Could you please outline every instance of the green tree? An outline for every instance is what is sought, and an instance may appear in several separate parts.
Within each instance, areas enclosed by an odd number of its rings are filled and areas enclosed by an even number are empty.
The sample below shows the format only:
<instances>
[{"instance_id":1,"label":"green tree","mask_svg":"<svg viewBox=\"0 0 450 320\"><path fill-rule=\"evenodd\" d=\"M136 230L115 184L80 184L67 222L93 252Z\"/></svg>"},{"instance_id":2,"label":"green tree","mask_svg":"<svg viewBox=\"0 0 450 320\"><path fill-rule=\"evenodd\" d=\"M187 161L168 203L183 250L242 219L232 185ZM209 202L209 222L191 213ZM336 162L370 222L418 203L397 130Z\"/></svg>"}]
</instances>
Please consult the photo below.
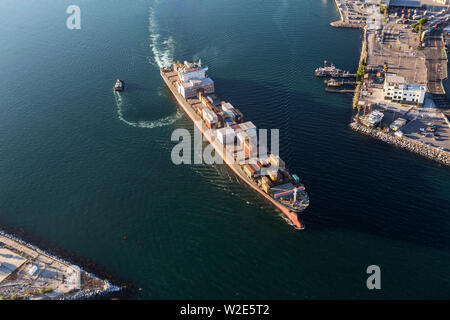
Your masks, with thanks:
<instances>
[{"instance_id":1,"label":"green tree","mask_svg":"<svg viewBox=\"0 0 450 320\"><path fill-rule=\"evenodd\" d=\"M367 66L366 66L364 61L362 61L359 65L358 69L356 73L356 80L359 81L361 80L362 76L366 73L367 69Z\"/></svg>"}]
</instances>

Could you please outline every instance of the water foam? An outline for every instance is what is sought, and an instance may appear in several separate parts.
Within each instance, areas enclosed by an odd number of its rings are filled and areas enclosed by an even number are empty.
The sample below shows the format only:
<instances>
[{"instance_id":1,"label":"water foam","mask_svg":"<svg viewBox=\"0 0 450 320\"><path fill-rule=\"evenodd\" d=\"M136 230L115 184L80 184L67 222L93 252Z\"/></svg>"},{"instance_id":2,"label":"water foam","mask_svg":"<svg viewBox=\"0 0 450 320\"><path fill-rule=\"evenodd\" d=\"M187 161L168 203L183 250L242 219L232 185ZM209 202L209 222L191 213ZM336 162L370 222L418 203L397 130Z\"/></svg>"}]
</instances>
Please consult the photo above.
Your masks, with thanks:
<instances>
[{"instance_id":1,"label":"water foam","mask_svg":"<svg viewBox=\"0 0 450 320\"><path fill-rule=\"evenodd\" d=\"M169 65L173 60L173 55L175 48L175 42L171 36L163 40L159 32L159 27L155 15L155 8L158 4L158 1L155 1L154 6L149 6L149 28L150 48L154 57L149 59L151 64L155 64L160 68ZM142 120L131 121L126 118L125 114L127 110L133 109L132 105L123 94L116 92L115 97L118 112L120 120L131 126L139 128L156 128L171 125L183 116L179 110L175 113L171 115L154 121ZM159 91L157 95L161 95Z\"/></svg>"},{"instance_id":2,"label":"water foam","mask_svg":"<svg viewBox=\"0 0 450 320\"><path fill-rule=\"evenodd\" d=\"M169 65L173 60L173 56L175 48L175 42L172 36L169 36L168 38L161 40L162 37L160 33L159 26L156 19L155 14L155 8L151 6L149 9L149 21L150 43L150 47L152 51L153 55L153 59L150 59L151 64L155 63L159 68ZM158 1L155 1L155 7L158 3Z\"/></svg>"},{"instance_id":3,"label":"water foam","mask_svg":"<svg viewBox=\"0 0 450 320\"><path fill-rule=\"evenodd\" d=\"M130 108L131 110L132 106L130 102L127 100L125 96L120 93L116 92L115 97L117 108L120 120L131 126L139 128L154 128L166 126L170 125L174 123L182 117L182 113L178 110L173 114L163 118L156 120L152 121L148 120L139 120L135 121L127 120L125 115L126 109Z\"/></svg>"}]
</instances>

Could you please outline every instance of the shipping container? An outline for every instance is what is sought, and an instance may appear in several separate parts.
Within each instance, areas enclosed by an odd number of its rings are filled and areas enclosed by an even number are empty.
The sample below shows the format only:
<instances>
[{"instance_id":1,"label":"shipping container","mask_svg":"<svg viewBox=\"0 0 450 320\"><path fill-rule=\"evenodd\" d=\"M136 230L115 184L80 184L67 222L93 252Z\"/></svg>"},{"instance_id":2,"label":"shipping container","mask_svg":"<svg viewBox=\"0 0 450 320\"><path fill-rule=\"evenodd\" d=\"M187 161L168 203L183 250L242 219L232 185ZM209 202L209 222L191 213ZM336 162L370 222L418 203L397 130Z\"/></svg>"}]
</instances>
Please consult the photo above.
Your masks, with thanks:
<instances>
[{"instance_id":1,"label":"shipping container","mask_svg":"<svg viewBox=\"0 0 450 320\"><path fill-rule=\"evenodd\" d=\"M225 125L231 126L235 124L234 123L231 119L227 118L225 118L224 123L225 121Z\"/></svg>"},{"instance_id":2,"label":"shipping container","mask_svg":"<svg viewBox=\"0 0 450 320\"><path fill-rule=\"evenodd\" d=\"M234 144L235 136L235 134L233 130L228 127L223 127L225 128L218 129L216 133L217 133L217 137L219 141L223 144Z\"/></svg>"},{"instance_id":3,"label":"shipping container","mask_svg":"<svg viewBox=\"0 0 450 320\"><path fill-rule=\"evenodd\" d=\"M263 184L267 184L270 188L273 184L272 182L267 176L263 176L262 175L261 180Z\"/></svg>"},{"instance_id":4,"label":"shipping container","mask_svg":"<svg viewBox=\"0 0 450 320\"><path fill-rule=\"evenodd\" d=\"M236 114L233 112L229 110L227 111L225 111L228 117L234 120L236 119Z\"/></svg>"},{"instance_id":5,"label":"shipping container","mask_svg":"<svg viewBox=\"0 0 450 320\"><path fill-rule=\"evenodd\" d=\"M233 130L237 131L235 132L240 132L241 130L240 125L238 124L236 124L232 126Z\"/></svg>"},{"instance_id":6,"label":"shipping container","mask_svg":"<svg viewBox=\"0 0 450 320\"><path fill-rule=\"evenodd\" d=\"M256 129L256 126L250 121L246 121L248 122L244 122L240 124L240 125L243 131L244 130Z\"/></svg>"},{"instance_id":7,"label":"shipping container","mask_svg":"<svg viewBox=\"0 0 450 320\"><path fill-rule=\"evenodd\" d=\"M285 167L285 163L284 162L280 157L273 154L270 154L269 160L272 165L278 167L284 168Z\"/></svg>"},{"instance_id":8,"label":"shipping container","mask_svg":"<svg viewBox=\"0 0 450 320\"><path fill-rule=\"evenodd\" d=\"M199 116L203 117L203 108L200 106L196 108L196 111Z\"/></svg>"},{"instance_id":9,"label":"shipping container","mask_svg":"<svg viewBox=\"0 0 450 320\"><path fill-rule=\"evenodd\" d=\"M242 113L237 109L236 108L233 110L237 116L236 119L237 117L238 122L243 122L244 118Z\"/></svg>"},{"instance_id":10,"label":"shipping container","mask_svg":"<svg viewBox=\"0 0 450 320\"><path fill-rule=\"evenodd\" d=\"M224 121L221 115L219 114L217 115L218 121L218 128L222 128L224 125Z\"/></svg>"},{"instance_id":11,"label":"shipping container","mask_svg":"<svg viewBox=\"0 0 450 320\"><path fill-rule=\"evenodd\" d=\"M263 166L261 167L268 167L270 166L269 157L266 155L259 155L258 159L259 163Z\"/></svg>"},{"instance_id":12,"label":"shipping container","mask_svg":"<svg viewBox=\"0 0 450 320\"><path fill-rule=\"evenodd\" d=\"M218 122L218 118L216 114L211 110L207 108L203 108L202 114L203 118L203 119L208 120L212 123L216 123Z\"/></svg>"},{"instance_id":13,"label":"shipping container","mask_svg":"<svg viewBox=\"0 0 450 320\"><path fill-rule=\"evenodd\" d=\"M249 178L254 178L256 174L256 172L253 167L247 164L246 163L243 167L243 169L246 174Z\"/></svg>"},{"instance_id":14,"label":"shipping container","mask_svg":"<svg viewBox=\"0 0 450 320\"><path fill-rule=\"evenodd\" d=\"M222 102L222 110L227 112L234 109L233 105L231 103L227 102Z\"/></svg>"},{"instance_id":15,"label":"shipping container","mask_svg":"<svg viewBox=\"0 0 450 320\"><path fill-rule=\"evenodd\" d=\"M255 169L256 174L260 174L260 168L258 168L258 166L256 164L252 163L249 164Z\"/></svg>"},{"instance_id":16,"label":"shipping container","mask_svg":"<svg viewBox=\"0 0 450 320\"><path fill-rule=\"evenodd\" d=\"M261 188L265 193L269 194L270 192L270 186L267 184L263 183L261 184Z\"/></svg>"},{"instance_id":17,"label":"shipping container","mask_svg":"<svg viewBox=\"0 0 450 320\"><path fill-rule=\"evenodd\" d=\"M277 169L278 168L270 167L268 168L266 168L262 173L268 177L273 183L278 182L280 175Z\"/></svg>"},{"instance_id":18,"label":"shipping container","mask_svg":"<svg viewBox=\"0 0 450 320\"><path fill-rule=\"evenodd\" d=\"M244 144L244 150L246 155L250 158L255 158L257 155L257 146L253 143L251 142L247 144Z\"/></svg>"}]
</instances>

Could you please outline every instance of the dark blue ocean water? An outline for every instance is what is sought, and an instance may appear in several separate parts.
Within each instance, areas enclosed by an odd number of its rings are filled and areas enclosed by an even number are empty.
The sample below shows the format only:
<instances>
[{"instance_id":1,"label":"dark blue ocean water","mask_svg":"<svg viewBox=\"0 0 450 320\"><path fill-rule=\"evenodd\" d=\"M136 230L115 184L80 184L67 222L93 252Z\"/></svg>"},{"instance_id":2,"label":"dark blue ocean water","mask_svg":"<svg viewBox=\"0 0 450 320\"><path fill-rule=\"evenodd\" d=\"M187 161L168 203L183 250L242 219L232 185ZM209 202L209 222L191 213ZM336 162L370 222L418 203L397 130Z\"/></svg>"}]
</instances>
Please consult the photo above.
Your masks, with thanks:
<instances>
[{"instance_id":1,"label":"dark blue ocean water","mask_svg":"<svg viewBox=\"0 0 450 320\"><path fill-rule=\"evenodd\" d=\"M450 298L450 168L353 132L348 126L351 115L351 96L324 93L322 80L314 78L312 71L326 59L344 69L355 70L359 57L361 31L330 28L329 22L339 19L333 0L226 0L154 0L77 0L81 10L81 30L66 29L66 9L73 1L59 0L22 1L6 0L0 1L0 77L1 81L0 152L0 228L20 228L25 238L42 240L49 248L57 248L94 262L109 274L133 287L132 297L150 299L175 298L272 298L276 299L353 298ZM230 101L260 128L280 128L282 157L293 171L298 173L308 189L312 204L304 215L306 231L296 231L284 221L279 212L242 183L225 166L191 165L174 166L170 160L171 134L176 127L192 130L192 123L181 113L159 75L159 65L172 60L189 60L199 58L208 65L219 96ZM366 289L366 267L373 264L381 266L383 289L375 292ZM118 99L110 89L117 78L125 79L128 90Z\"/></svg>"}]
</instances>

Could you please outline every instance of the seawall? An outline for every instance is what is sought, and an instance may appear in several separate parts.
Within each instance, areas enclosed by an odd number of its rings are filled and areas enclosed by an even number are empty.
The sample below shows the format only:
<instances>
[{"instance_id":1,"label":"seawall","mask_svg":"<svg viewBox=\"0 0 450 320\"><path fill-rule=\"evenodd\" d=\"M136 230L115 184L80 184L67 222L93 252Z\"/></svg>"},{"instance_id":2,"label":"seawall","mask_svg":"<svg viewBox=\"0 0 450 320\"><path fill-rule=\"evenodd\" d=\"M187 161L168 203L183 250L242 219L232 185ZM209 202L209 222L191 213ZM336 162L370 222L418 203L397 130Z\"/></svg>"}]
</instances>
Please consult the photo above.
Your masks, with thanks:
<instances>
[{"instance_id":1,"label":"seawall","mask_svg":"<svg viewBox=\"0 0 450 320\"><path fill-rule=\"evenodd\" d=\"M428 146L420 142L411 139L406 137L397 137L377 129L369 128L362 125L356 122L352 122L350 126L353 130L373 137L385 142L407 150L423 156L443 164L450 166L450 152L442 151L436 148Z\"/></svg>"}]
</instances>

